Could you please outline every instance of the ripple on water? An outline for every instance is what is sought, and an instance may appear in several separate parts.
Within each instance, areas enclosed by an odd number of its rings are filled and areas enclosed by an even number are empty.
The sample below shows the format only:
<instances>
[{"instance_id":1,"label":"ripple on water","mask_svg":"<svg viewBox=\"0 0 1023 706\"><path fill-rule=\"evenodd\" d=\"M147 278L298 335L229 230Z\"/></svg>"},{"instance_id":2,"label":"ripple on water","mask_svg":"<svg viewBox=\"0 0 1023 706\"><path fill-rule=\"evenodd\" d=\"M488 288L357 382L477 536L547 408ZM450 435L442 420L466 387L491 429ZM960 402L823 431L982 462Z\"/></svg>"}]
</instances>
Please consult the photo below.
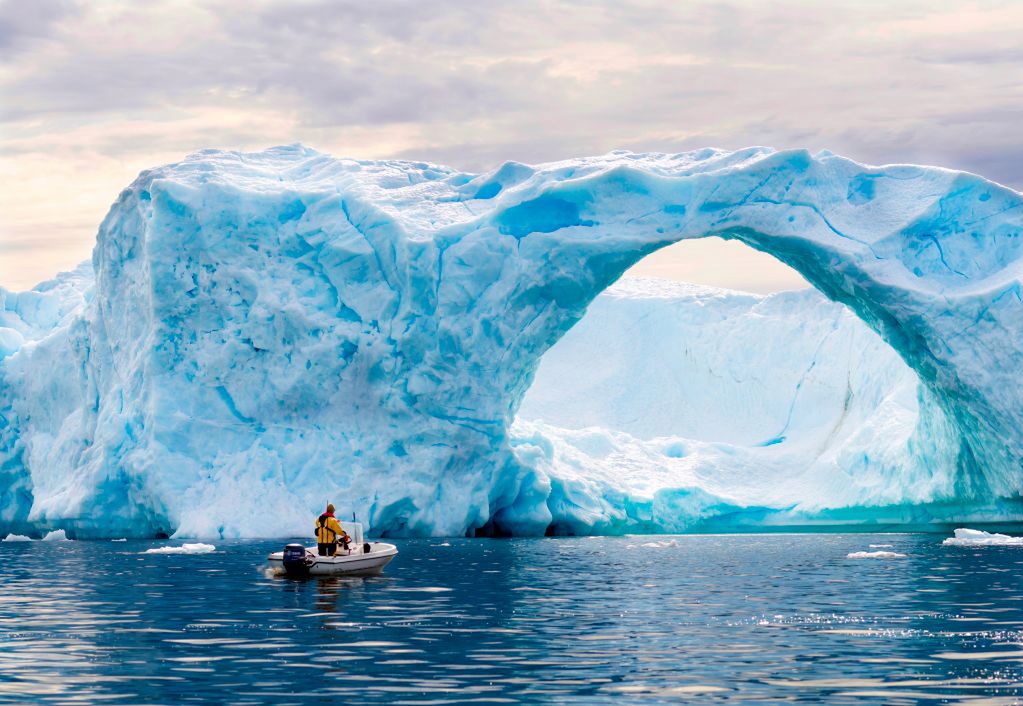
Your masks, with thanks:
<instances>
[{"instance_id":1,"label":"ripple on water","mask_svg":"<svg viewBox=\"0 0 1023 706\"><path fill-rule=\"evenodd\" d=\"M218 542L215 554L137 555L151 545L134 541L120 554L106 542L0 544L0 701L167 703L194 701L268 704L333 700L352 703L660 703L799 702L836 704L938 702L984 704L1015 703L1023 692L1023 593L1015 579L1023 570L1023 552L1013 550L963 551L926 535L770 535L764 536L592 539L403 541L399 557L380 578L294 580L260 573L266 554L281 543ZM906 554L897 561L844 561L865 547Z\"/></svg>"}]
</instances>

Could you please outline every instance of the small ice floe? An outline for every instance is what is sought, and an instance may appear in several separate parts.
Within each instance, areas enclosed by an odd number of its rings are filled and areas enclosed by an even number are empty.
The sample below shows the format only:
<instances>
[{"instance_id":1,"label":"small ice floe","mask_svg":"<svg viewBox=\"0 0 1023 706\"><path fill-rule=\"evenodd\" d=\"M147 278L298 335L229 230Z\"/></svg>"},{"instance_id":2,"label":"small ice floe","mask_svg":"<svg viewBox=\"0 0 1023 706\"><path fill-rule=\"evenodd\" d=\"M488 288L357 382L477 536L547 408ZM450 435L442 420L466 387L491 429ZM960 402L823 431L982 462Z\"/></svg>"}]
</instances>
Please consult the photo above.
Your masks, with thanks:
<instances>
[{"instance_id":1,"label":"small ice floe","mask_svg":"<svg viewBox=\"0 0 1023 706\"><path fill-rule=\"evenodd\" d=\"M1007 535L964 528L954 530L954 537L945 539L942 544L946 546L962 546L966 547L977 546L1023 546L1023 537L1015 537Z\"/></svg>"},{"instance_id":2,"label":"small ice floe","mask_svg":"<svg viewBox=\"0 0 1023 706\"><path fill-rule=\"evenodd\" d=\"M21 542L32 541L30 537L24 535L14 534L9 534L1 541L6 542Z\"/></svg>"},{"instance_id":3,"label":"small ice floe","mask_svg":"<svg viewBox=\"0 0 1023 706\"><path fill-rule=\"evenodd\" d=\"M871 548L876 549L880 549L891 548L894 546L890 544L869 544L868 546Z\"/></svg>"},{"instance_id":4,"label":"small ice floe","mask_svg":"<svg viewBox=\"0 0 1023 706\"><path fill-rule=\"evenodd\" d=\"M180 546L170 546L146 549L142 554L204 554L214 552L216 548L214 545L199 543L186 543Z\"/></svg>"},{"instance_id":5,"label":"small ice floe","mask_svg":"<svg viewBox=\"0 0 1023 706\"><path fill-rule=\"evenodd\" d=\"M678 545L677 540L661 540L657 541L646 542L638 545L627 545L627 548L634 548L638 547L649 548L660 548L677 547Z\"/></svg>"},{"instance_id":6,"label":"small ice floe","mask_svg":"<svg viewBox=\"0 0 1023 706\"><path fill-rule=\"evenodd\" d=\"M859 551L847 554L847 559L887 559L902 558L906 557L906 554L888 551Z\"/></svg>"},{"instance_id":7,"label":"small ice floe","mask_svg":"<svg viewBox=\"0 0 1023 706\"><path fill-rule=\"evenodd\" d=\"M125 542L128 540L125 538L117 538L119 539L115 539L109 540L112 542Z\"/></svg>"},{"instance_id":8,"label":"small ice floe","mask_svg":"<svg viewBox=\"0 0 1023 706\"><path fill-rule=\"evenodd\" d=\"M59 529L47 533L43 538L42 541L71 541L66 535L64 529Z\"/></svg>"}]
</instances>

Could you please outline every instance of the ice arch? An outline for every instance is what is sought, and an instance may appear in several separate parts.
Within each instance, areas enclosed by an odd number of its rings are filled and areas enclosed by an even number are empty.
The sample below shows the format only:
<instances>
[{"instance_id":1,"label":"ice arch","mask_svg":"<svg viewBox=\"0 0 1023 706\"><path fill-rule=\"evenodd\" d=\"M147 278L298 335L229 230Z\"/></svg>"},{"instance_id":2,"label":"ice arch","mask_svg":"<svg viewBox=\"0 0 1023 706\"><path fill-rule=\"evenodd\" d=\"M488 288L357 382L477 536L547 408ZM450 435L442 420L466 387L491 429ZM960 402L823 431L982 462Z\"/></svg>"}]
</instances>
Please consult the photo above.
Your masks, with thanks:
<instances>
[{"instance_id":1,"label":"ice arch","mask_svg":"<svg viewBox=\"0 0 1023 706\"><path fill-rule=\"evenodd\" d=\"M298 530L326 492L390 533L457 534L494 522L516 532L539 532L554 519L545 499L550 487L510 452L507 429L541 355L581 317L590 301L648 252L683 239L713 236L739 239L791 265L829 297L848 305L889 343L918 375L951 428L942 431L955 447L957 479L936 501L1013 498L1022 490L1021 388L1016 380L1023 326L1020 288L1021 194L969 174L912 166L867 167L830 154L752 149L732 153L710 150L673 155L612 154L533 167L510 162L485 175L469 175L422 163L340 161L298 146L245 154L209 151L143 174L120 197L101 227L93 260L96 282L75 314L41 323L17 295L7 295L8 326L30 344L13 343L0 366L0 463L12 489L1 509L8 524L66 525L85 533L126 533L146 526L197 535L274 534ZM273 519L240 517L238 510L273 500ZM36 373L60 362L60 374L44 382Z\"/></svg>"},{"instance_id":2,"label":"ice arch","mask_svg":"<svg viewBox=\"0 0 1023 706\"><path fill-rule=\"evenodd\" d=\"M872 169L832 155L752 150L726 155L708 151L658 160L622 153L596 173L579 178L573 165L560 165L517 203L497 209L488 219L492 228L519 239L517 255L540 263L538 289L548 294L569 319L626 268L655 248L684 239L712 236L738 239L791 265L827 296L848 306L884 338L917 374L955 429L958 473L953 494L956 499L1016 496L1020 490L1020 386L1015 380L1020 351L1020 239L1023 229L1020 194L968 174L906 166ZM565 328L557 315L552 327L555 339Z\"/></svg>"}]
</instances>

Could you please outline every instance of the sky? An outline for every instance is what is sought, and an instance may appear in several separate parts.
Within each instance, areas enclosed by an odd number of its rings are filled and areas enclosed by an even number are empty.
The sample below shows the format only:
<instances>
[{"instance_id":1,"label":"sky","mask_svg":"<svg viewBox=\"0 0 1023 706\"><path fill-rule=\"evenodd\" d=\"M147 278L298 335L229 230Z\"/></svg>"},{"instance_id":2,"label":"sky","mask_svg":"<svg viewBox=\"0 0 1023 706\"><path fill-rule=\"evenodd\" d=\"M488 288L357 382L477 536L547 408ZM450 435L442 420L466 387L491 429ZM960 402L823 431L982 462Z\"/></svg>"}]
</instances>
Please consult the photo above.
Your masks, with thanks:
<instances>
[{"instance_id":1,"label":"sky","mask_svg":"<svg viewBox=\"0 0 1023 706\"><path fill-rule=\"evenodd\" d=\"M914 162L970 170L1020 190L1023 184L1023 2L872 1L730 2L535 0L425 2L421 0L222 0L216 1L0 0L0 286L21 290L89 258L100 221L117 195L142 170L208 147L250 150L298 142L340 156L429 160L471 171L486 171L509 159L532 163L620 150L676 152L708 146L732 149L755 145L825 149L871 164ZM632 271L761 292L804 286L798 275L774 260L737 243L703 241L678 244L648 257Z\"/></svg>"}]
</instances>

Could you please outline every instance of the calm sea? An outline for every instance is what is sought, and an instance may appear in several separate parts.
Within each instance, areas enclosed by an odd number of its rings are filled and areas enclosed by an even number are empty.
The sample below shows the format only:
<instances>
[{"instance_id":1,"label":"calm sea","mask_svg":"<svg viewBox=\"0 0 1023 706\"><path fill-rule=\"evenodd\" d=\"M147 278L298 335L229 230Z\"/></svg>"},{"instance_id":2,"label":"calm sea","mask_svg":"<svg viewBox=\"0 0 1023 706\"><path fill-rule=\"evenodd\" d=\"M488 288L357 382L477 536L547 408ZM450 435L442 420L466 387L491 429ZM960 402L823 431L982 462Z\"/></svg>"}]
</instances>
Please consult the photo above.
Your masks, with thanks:
<instances>
[{"instance_id":1,"label":"calm sea","mask_svg":"<svg viewBox=\"0 0 1023 706\"><path fill-rule=\"evenodd\" d=\"M219 542L215 553L203 555L143 555L144 549L181 542L41 542L0 544L0 701L52 703L419 704L579 703L965 703L983 705L1019 703L1023 684L1023 547L942 548L940 535L831 535L411 540L398 542L400 554L380 578L291 580L265 574L264 556L285 542ZM894 551L905 558L848 560L854 551Z\"/></svg>"}]
</instances>

